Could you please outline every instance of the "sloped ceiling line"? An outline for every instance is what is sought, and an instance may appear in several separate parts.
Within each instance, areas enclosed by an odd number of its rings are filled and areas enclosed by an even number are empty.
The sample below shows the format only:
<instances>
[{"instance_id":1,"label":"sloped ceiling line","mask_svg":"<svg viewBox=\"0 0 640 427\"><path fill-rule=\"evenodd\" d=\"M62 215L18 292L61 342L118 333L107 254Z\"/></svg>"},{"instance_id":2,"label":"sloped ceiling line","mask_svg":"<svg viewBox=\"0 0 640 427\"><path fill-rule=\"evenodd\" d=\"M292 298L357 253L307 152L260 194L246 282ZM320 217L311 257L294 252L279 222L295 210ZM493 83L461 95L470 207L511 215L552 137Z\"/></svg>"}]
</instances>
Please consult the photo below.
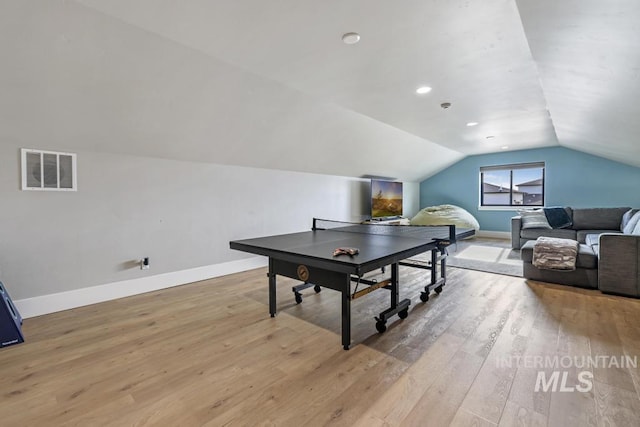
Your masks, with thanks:
<instances>
[{"instance_id":1,"label":"sloped ceiling line","mask_svg":"<svg viewBox=\"0 0 640 427\"><path fill-rule=\"evenodd\" d=\"M425 2L421 0L397 2L362 0L285 0L274 4L257 0L192 0L181 2L93 0L23 2L11 0L0 3L0 51L7 65L0 80L0 131L7 140L22 140L65 147L347 176L382 175L409 181L419 181L468 155L560 145L640 166L638 106L640 50L637 24L640 6L631 0L621 0L610 6L596 0L513 0ZM358 31L363 37L357 45L344 46L339 37L347 31ZM414 90L425 83L434 89L421 97ZM452 102L451 109L441 109L441 102ZM473 120L480 125L466 127Z\"/></svg>"}]
</instances>

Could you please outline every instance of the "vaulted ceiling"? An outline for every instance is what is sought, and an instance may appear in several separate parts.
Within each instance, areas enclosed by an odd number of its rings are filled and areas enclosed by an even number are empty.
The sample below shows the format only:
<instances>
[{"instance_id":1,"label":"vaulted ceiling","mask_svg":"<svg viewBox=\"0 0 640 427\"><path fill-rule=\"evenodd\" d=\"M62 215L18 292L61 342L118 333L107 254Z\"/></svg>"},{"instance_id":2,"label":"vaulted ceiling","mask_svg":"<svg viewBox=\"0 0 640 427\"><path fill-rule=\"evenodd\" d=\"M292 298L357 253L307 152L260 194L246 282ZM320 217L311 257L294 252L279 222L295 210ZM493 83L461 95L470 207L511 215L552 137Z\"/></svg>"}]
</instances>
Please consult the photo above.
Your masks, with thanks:
<instances>
[{"instance_id":1,"label":"vaulted ceiling","mask_svg":"<svg viewBox=\"0 0 640 427\"><path fill-rule=\"evenodd\" d=\"M382 175L409 181L419 181L468 155L560 145L640 167L640 3L636 0L321 0L170 0L6 0L0 3L0 51L3 65L0 74L0 141L41 149L88 150L349 176ZM361 42L347 46L340 37L347 32L359 32ZM424 84L433 90L420 96L415 90Z\"/></svg>"}]
</instances>

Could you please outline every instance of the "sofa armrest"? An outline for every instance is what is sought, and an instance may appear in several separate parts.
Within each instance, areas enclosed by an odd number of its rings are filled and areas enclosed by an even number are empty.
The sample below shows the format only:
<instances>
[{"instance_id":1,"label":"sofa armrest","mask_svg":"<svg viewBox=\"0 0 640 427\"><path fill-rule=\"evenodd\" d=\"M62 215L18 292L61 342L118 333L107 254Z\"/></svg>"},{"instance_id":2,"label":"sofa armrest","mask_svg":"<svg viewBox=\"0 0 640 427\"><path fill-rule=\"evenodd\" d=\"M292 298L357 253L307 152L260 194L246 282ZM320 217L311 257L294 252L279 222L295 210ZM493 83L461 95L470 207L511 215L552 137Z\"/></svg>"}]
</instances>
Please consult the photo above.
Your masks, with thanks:
<instances>
[{"instance_id":1,"label":"sofa armrest","mask_svg":"<svg viewBox=\"0 0 640 427\"><path fill-rule=\"evenodd\" d=\"M608 233L602 233L599 238L598 281L598 286L601 291L605 292L637 297L640 296L640 236L636 235L631 235Z\"/></svg>"},{"instance_id":2,"label":"sofa armrest","mask_svg":"<svg viewBox=\"0 0 640 427\"><path fill-rule=\"evenodd\" d=\"M511 218L511 239L512 249L520 249L520 231L522 227L522 220L521 216L515 216Z\"/></svg>"}]
</instances>

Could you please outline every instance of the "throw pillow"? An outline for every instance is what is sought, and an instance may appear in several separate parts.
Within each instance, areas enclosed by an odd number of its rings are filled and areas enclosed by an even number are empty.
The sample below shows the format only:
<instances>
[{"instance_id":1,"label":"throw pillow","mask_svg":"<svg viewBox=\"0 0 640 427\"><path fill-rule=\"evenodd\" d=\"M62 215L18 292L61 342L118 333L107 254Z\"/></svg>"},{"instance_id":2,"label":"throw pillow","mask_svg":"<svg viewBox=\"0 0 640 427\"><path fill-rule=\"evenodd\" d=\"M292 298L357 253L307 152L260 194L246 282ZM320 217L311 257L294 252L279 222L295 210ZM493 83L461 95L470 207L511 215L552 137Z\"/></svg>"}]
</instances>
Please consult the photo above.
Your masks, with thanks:
<instances>
[{"instance_id":1,"label":"throw pillow","mask_svg":"<svg viewBox=\"0 0 640 427\"><path fill-rule=\"evenodd\" d=\"M640 211L634 214L629 220L623 230L624 235L625 234L633 234L633 232L636 227L636 226L640 221Z\"/></svg>"},{"instance_id":2,"label":"throw pillow","mask_svg":"<svg viewBox=\"0 0 640 427\"><path fill-rule=\"evenodd\" d=\"M545 208L543 210L550 226L555 229L571 227L572 221L569 215L565 209L561 207L551 207Z\"/></svg>"},{"instance_id":3,"label":"throw pillow","mask_svg":"<svg viewBox=\"0 0 640 427\"><path fill-rule=\"evenodd\" d=\"M552 229L545 215L544 211L540 210L536 210L532 211L518 211L522 219L522 229Z\"/></svg>"},{"instance_id":4,"label":"throw pillow","mask_svg":"<svg viewBox=\"0 0 640 427\"><path fill-rule=\"evenodd\" d=\"M639 220L636 224L636 225L633 230L632 230L630 234L632 235L636 235L640 236L640 222Z\"/></svg>"},{"instance_id":5,"label":"throw pillow","mask_svg":"<svg viewBox=\"0 0 640 427\"><path fill-rule=\"evenodd\" d=\"M620 230L623 232L630 220L639 210L640 209L631 209L625 213L624 214L622 218Z\"/></svg>"}]
</instances>

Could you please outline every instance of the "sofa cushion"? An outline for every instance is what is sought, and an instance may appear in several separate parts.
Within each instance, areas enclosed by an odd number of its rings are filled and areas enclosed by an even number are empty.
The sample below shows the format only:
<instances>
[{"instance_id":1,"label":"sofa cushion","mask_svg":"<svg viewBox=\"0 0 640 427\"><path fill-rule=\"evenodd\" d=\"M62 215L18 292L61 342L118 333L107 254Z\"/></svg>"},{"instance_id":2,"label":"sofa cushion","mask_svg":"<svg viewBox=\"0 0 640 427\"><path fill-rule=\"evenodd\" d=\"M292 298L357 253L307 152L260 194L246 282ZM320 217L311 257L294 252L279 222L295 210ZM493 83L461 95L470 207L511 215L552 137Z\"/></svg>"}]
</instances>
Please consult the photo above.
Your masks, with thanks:
<instances>
[{"instance_id":1,"label":"sofa cushion","mask_svg":"<svg viewBox=\"0 0 640 427\"><path fill-rule=\"evenodd\" d=\"M550 237L564 238L577 240L576 237L576 231L571 229L523 229L520 233L520 237L526 239L532 239L534 240L541 236Z\"/></svg>"},{"instance_id":2,"label":"sofa cushion","mask_svg":"<svg viewBox=\"0 0 640 427\"><path fill-rule=\"evenodd\" d=\"M600 234L587 234L585 238L585 244L586 244L590 246L597 245L599 242L599 238Z\"/></svg>"},{"instance_id":3,"label":"sofa cushion","mask_svg":"<svg viewBox=\"0 0 640 427\"><path fill-rule=\"evenodd\" d=\"M596 253L593 248L589 246L584 244L580 244L579 247L577 260L576 267L579 268L596 269L598 266L598 258Z\"/></svg>"},{"instance_id":4,"label":"sofa cushion","mask_svg":"<svg viewBox=\"0 0 640 427\"><path fill-rule=\"evenodd\" d=\"M631 219L640 209L631 209L624 213L623 215L621 223L620 230L622 232L624 232L625 228Z\"/></svg>"},{"instance_id":5,"label":"sofa cushion","mask_svg":"<svg viewBox=\"0 0 640 427\"><path fill-rule=\"evenodd\" d=\"M597 233L595 234L587 234L585 237L585 244L586 244L591 247L596 256L599 257L599 245L600 235L603 233ZM611 232L611 231L606 234L620 234L622 233Z\"/></svg>"},{"instance_id":6,"label":"sofa cushion","mask_svg":"<svg viewBox=\"0 0 640 427\"><path fill-rule=\"evenodd\" d=\"M587 230L577 230L576 233L576 240L577 240L582 243L587 243L586 241L586 237L593 234L594 235L598 236L603 233L620 233L616 230L593 229Z\"/></svg>"},{"instance_id":7,"label":"sofa cushion","mask_svg":"<svg viewBox=\"0 0 640 427\"><path fill-rule=\"evenodd\" d=\"M518 212L522 219L522 229L545 229L547 230L552 228L549 224L543 210L535 210L531 211L523 210Z\"/></svg>"},{"instance_id":8,"label":"sofa cushion","mask_svg":"<svg viewBox=\"0 0 640 427\"><path fill-rule=\"evenodd\" d=\"M639 222L640 224L640 212L636 212L627 222L622 230L624 234L633 234L634 230L636 227Z\"/></svg>"},{"instance_id":9,"label":"sofa cushion","mask_svg":"<svg viewBox=\"0 0 640 427\"><path fill-rule=\"evenodd\" d=\"M587 208L573 209L573 224L572 228L576 230L618 230L622 221L623 214L631 208L627 207L621 207L619 208Z\"/></svg>"},{"instance_id":10,"label":"sofa cushion","mask_svg":"<svg viewBox=\"0 0 640 427\"><path fill-rule=\"evenodd\" d=\"M591 247L585 244L579 244L578 249L578 255L576 261L576 268L595 269L597 268L598 262L597 256ZM533 249L536 241L529 241L522 246L521 253L521 259L526 263L532 263L533 259Z\"/></svg>"}]
</instances>

